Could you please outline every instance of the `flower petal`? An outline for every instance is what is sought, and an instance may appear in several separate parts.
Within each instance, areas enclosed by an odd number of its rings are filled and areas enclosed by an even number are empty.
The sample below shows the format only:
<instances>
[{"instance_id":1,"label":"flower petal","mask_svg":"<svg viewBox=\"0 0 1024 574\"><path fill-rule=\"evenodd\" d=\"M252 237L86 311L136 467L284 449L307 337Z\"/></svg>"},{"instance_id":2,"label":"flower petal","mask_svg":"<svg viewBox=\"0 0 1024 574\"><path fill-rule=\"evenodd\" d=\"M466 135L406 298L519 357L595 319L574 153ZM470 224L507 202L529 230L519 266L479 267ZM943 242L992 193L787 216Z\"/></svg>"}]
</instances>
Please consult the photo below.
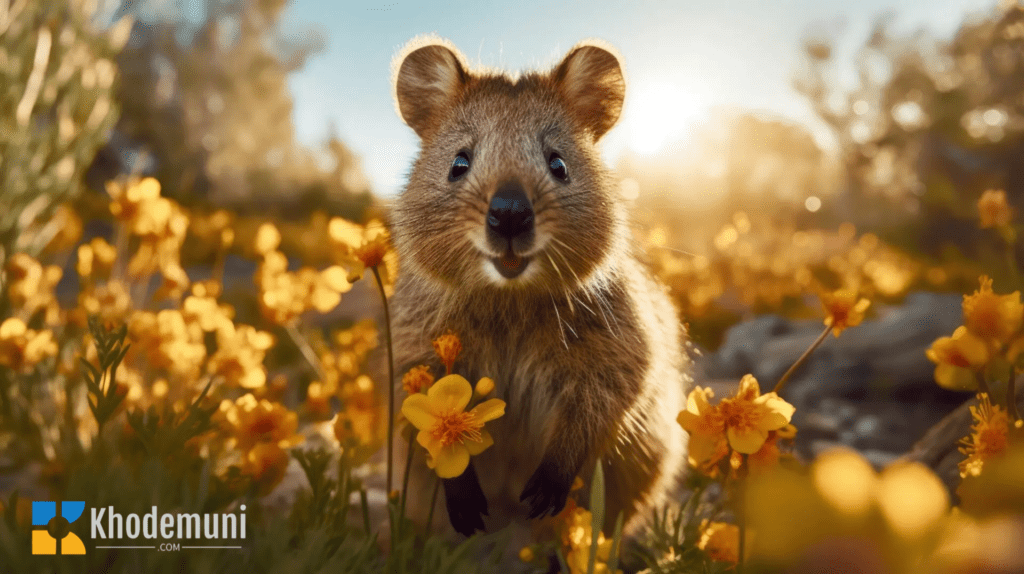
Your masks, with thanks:
<instances>
[{"instance_id":1,"label":"flower petal","mask_svg":"<svg viewBox=\"0 0 1024 574\"><path fill-rule=\"evenodd\" d=\"M721 435L709 435L705 434L691 433L688 445L688 450L689 456L697 462L702 463L712 458L719 450L720 445L723 441Z\"/></svg>"},{"instance_id":2,"label":"flower petal","mask_svg":"<svg viewBox=\"0 0 1024 574\"><path fill-rule=\"evenodd\" d=\"M978 380L973 371L947 363L941 363L935 367L934 378L941 387L952 390L978 390Z\"/></svg>"},{"instance_id":3,"label":"flower petal","mask_svg":"<svg viewBox=\"0 0 1024 574\"><path fill-rule=\"evenodd\" d=\"M764 443L767 438L768 432L753 428L748 430L740 431L734 428L730 427L727 431L729 443L735 451L745 454L752 454L757 452Z\"/></svg>"},{"instance_id":4,"label":"flower petal","mask_svg":"<svg viewBox=\"0 0 1024 574\"><path fill-rule=\"evenodd\" d=\"M694 414L699 414L710 408L709 398L714 396L712 389L709 388L695 387L688 396L686 410Z\"/></svg>"},{"instance_id":5,"label":"flower petal","mask_svg":"<svg viewBox=\"0 0 1024 574\"><path fill-rule=\"evenodd\" d=\"M770 392L758 398L753 402L764 406L766 411L757 425L764 431L775 430L784 426L789 423L795 411L795 407L781 398L774 392Z\"/></svg>"},{"instance_id":6,"label":"flower petal","mask_svg":"<svg viewBox=\"0 0 1024 574\"><path fill-rule=\"evenodd\" d=\"M474 456L479 454L494 444L493 438L489 432L485 430L481 430L481 441L476 442L467 440L464 443L470 455Z\"/></svg>"},{"instance_id":7,"label":"flower petal","mask_svg":"<svg viewBox=\"0 0 1024 574\"><path fill-rule=\"evenodd\" d=\"M699 415L693 413L688 410L681 410L677 417L677 422L681 425L683 429L692 432L696 429L696 425L700 418Z\"/></svg>"},{"instance_id":8,"label":"flower petal","mask_svg":"<svg viewBox=\"0 0 1024 574\"><path fill-rule=\"evenodd\" d=\"M479 404L470 411L474 413L476 421L482 423L488 422L504 415L506 403L499 399L490 399Z\"/></svg>"},{"instance_id":9,"label":"flower petal","mask_svg":"<svg viewBox=\"0 0 1024 574\"><path fill-rule=\"evenodd\" d=\"M443 377L432 385L428 390L427 396L435 408L435 412L447 412L451 410L462 412L468 404L472 396L472 385L462 376L453 374Z\"/></svg>"},{"instance_id":10,"label":"flower petal","mask_svg":"<svg viewBox=\"0 0 1024 574\"><path fill-rule=\"evenodd\" d=\"M442 448L438 453L434 455L435 467L437 474L440 478L453 478L462 474L466 469L469 463L470 454L466 446L461 443L455 443Z\"/></svg>"},{"instance_id":11,"label":"flower petal","mask_svg":"<svg viewBox=\"0 0 1024 574\"><path fill-rule=\"evenodd\" d=\"M408 421L421 431L425 431L431 429L436 423L437 419L433 412L434 406L427 395L416 393L405 398L402 404L401 411Z\"/></svg>"},{"instance_id":12,"label":"flower petal","mask_svg":"<svg viewBox=\"0 0 1024 574\"><path fill-rule=\"evenodd\" d=\"M426 449L431 457L432 459L443 447L440 441L431 433L427 431L420 431L417 435L417 442Z\"/></svg>"},{"instance_id":13,"label":"flower petal","mask_svg":"<svg viewBox=\"0 0 1024 574\"><path fill-rule=\"evenodd\" d=\"M759 383L753 375L748 374L743 376L739 384L735 397L746 400L752 400L757 399L760 395L760 390Z\"/></svg>"}]
</instances>

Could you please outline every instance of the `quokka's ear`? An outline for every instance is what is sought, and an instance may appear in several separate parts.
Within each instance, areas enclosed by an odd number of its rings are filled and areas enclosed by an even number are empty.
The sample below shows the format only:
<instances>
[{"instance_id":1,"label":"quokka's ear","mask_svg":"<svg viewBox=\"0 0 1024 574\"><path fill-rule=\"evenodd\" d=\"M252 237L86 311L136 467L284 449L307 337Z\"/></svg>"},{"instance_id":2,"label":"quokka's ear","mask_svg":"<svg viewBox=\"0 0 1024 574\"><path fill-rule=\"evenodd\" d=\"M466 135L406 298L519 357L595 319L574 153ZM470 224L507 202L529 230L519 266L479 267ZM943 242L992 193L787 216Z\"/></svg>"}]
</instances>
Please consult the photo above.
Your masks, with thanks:
<instances>
[{"instance_id":1,"label":"quokka's ear","mask_svg":"<svg viewBox=\"0 0 1024 574\"><path fill-rule=\"evenodd\" d=\"M625 93L625 78L618 58L612 50L589 41L578 45L570 51L552 73L555 82L572 112L583 125L592 132L595 141L602 137L619 119L622 109Z\"/></svg>"},{"instance_id":2,"label":"quokka's ear","mask_svg":"<svg viewBox=\"0 0 1024 574\"><path fill-rule=\"evenodd\" d=\"M452 103L466 84L468 74L464 58L451 43L435 36L430 36L411 40L395 59L394 71L395 99L400 116L422 139L433 129L440 110Z\"/></svg>"}]
</instances>

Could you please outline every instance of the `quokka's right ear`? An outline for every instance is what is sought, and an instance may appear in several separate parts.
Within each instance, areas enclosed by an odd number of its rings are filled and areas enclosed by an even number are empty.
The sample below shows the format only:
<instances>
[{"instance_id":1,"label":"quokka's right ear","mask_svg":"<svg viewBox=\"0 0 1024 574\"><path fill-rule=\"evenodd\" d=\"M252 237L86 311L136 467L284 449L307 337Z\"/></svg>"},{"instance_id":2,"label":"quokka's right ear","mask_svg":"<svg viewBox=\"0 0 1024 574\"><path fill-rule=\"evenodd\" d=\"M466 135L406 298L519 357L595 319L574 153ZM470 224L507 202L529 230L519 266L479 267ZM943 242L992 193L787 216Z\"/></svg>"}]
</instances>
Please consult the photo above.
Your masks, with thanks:
<instances>
[{"instance_id":1,"label":"quokka's right ear","mask_svg":"<svg viewBox=\"0 0 1024 574\"><path fill-rule=\"evenodd\" d=\"M575 46L552 72L552 76L570 108L582 125L590 131L595 141L601 138L618 120L622 110L625 94L625 78L619 58L612 47L598 40L587 40Z\"/></svg>"},{"instance_id":2,"label":"quokka's right ear","mask_svg":"<svg viewBox=\"0 0 1024 574\"><path fill-rule=\"evenodd\" d=\"M395 59L394 74L395 98L399 114L408 125L423 139L435 126L439 112L454 101L468 81L468 74L464 58L449 41L434 36L429 36L411 40Z\"/></svg>"}]
</instances>

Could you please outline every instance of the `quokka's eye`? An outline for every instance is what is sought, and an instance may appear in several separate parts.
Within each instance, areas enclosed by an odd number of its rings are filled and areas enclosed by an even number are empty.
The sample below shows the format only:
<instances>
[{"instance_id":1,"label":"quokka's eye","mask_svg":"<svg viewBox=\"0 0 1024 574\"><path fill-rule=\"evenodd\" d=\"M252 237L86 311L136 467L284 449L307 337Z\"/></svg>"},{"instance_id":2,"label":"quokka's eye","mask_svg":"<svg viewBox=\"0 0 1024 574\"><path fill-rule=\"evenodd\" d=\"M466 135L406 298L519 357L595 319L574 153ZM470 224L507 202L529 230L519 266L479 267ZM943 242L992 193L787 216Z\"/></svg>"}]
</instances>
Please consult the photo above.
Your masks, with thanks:
<instances>
[{"instance_id":1,"label":"quokka's eye","mask_svg":"<svg viewBox=\"0 0 1024 574\"><path fill-rule=\"evenodd\" d=\"M564 182L568 182L569 176L566 162L565 162L561 156L556 153L552 153L549 159L549 170L554 177L560 181Z\"/></svg>"},{"instance_id":2,"label":"quokka's eye","mask_svg":"<svg viewBox=\"0 0 1024 574\"><path fill-rule=\"evenodd\" d=\"M453 160L448 178L451 183L459 179L469 171L470 165L468 154L465 152L460 152Z\"/></svg>"}]
</instances>

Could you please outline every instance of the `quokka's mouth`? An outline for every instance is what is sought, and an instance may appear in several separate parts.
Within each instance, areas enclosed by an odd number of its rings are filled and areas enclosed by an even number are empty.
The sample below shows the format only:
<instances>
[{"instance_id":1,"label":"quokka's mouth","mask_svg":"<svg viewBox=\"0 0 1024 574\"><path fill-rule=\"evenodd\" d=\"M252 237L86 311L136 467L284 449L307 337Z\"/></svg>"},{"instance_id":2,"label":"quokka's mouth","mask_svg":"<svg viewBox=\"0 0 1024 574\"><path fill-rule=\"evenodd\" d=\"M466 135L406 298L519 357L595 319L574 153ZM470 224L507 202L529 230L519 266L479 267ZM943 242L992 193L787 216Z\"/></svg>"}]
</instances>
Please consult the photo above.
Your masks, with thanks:
<instances>
[{"instance_id":1,"label":"quokka's mouth","mask_svg":"<svg viewBox=\"0 0 1024 574\"><path fill-rule=\"evenodd\" d=\"M492 262L499 273L506 279L512 279L521 275L526 268L529 262L529 258L517 255L509 249L501 256L496 258L492 258Z\"/></svg>"}]
</instances>

